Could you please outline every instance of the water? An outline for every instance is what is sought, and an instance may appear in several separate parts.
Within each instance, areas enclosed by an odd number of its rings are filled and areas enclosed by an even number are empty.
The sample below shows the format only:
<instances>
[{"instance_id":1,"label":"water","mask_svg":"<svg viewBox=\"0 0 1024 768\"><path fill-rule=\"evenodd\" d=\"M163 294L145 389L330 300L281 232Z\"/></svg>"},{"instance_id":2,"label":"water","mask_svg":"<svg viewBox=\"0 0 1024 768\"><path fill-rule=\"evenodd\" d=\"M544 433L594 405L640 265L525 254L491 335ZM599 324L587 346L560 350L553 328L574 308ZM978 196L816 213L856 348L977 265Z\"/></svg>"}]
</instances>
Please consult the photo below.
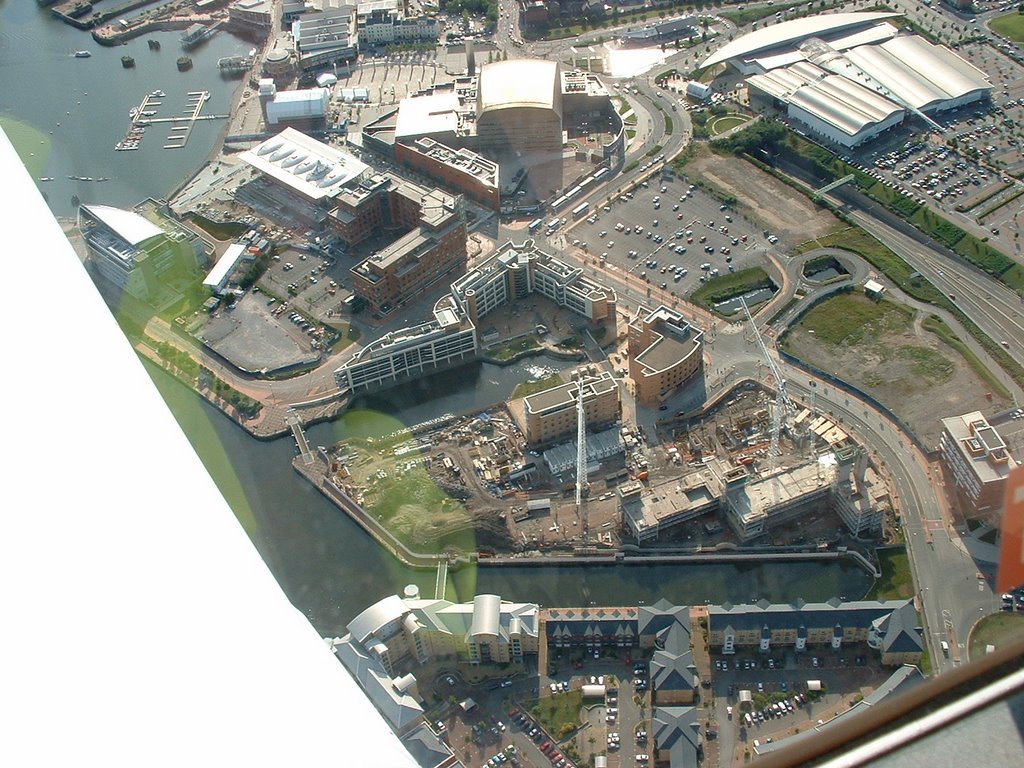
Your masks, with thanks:
<instances>
[{"instance_id":1,"label":"water","mask_svg":"<svg viewBox=\"0 0 1024 768\"><path fill-rule=\"evenodd\" d=\"M189 73L178 73L174 62L181 53L175 31L153 35L163 43L160 52L148 51L145 35L120 48L102 49L87 34L62 24L28 0L0 4L0 115L35 176L53 176L56 180L41 184L56 215L72 215L70 196L77 193L83 201L128 206L147 196L162 197L204 161L223 125L215 122L198 123L185 150L162 150L164 131L151 128L138 152L114 152L113 147L127 129L127 110L151 90L166 90L162 115L182 108L186 90L210 90L207 115L224 113L238 81L222 81L215 66L218 57L247 53L250 44L222 33L189 54L196 65ZM150 365L154 380L231 506L287 595L322 634L340 634L348 621L369 604L414 582L431 595L435 574L408 570L380 550L377 544L292 470L293 441L257 442L191 392ZM768 566L521 567L504 569L466 569L455 575L451 598L467 599L479 591L493 591L511 599L559 605L650 603L664 596L677 603L765 598L819 600L835 595L862 596L869 584L864 572L851 566L835 564L779 564ZM362 400L343 419L308 430L312 445L327 445L350 435L392 431L401 426L423 422L442 413L481 408L506 399L519 382L543 377L568 365L536 357L508 368L477 364ZM66 175L112 178L103 184L70 182ZM122 69L119 58L127 53L136 59L135 70ZM73 51L92 50L91 59L74 59Z\"/></svg>"},{"instance_id":2,"label":"water","mask_svg":"<svg viewBox=\"0 0 1024 768\"><path fill-rule=\"evenodd\" d=\"M188 54L195 62L192 71L178 73L175 60L182 55L177 31L153 33L134 39L126 45L105 49L88 34L52 18L49 11L28 0L0 4L0 118L34 177L53 177L54 181L38 183L56 216L74 216L71 197L76 194L84 202L128 207L148 196L164 197L182 180L186 170L196 170L208 155L226 121L198 121L184 150L162 150L170 129L168 124L149 126L138 151L116 152L114 146L128 130L128 109L137 105L145 94L162 88L167 94L158 110L159 118L181 114L188 91L208 90L211 94L202 114L228 114L232 94L242 81L222 79L217 66L217 58L248 53L253 44L221 32ZM83 182L66 179L68 175L111 178L105 182ZM135 69L123 69L120 59L124 55L135 57ZM150 51L146 42L150 37L161 41L160 51ZM79 59L72 56L75 50L90 50L91 58Z\"/></svg>"}]
</instances>

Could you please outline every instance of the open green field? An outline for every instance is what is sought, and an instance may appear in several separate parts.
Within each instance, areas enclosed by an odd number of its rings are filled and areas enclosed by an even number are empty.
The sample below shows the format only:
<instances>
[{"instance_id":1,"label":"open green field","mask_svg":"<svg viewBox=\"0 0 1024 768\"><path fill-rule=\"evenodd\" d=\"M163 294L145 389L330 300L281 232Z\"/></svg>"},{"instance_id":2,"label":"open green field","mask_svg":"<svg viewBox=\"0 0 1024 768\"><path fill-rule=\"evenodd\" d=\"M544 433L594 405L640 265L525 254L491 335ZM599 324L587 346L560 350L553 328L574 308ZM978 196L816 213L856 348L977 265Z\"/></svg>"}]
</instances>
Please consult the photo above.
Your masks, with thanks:
<instances>
[{"instance_id":1,"label":"open green field","mask_svg":"<svg viewBox=\"0 0 1024 768\"><path fill-rule=\"evenodd\" d=\"M750 119L745 116L737 114L728 114L715 117L707 121L707 128L709 133L713 136L719 135L733 128L737 127L746 123Z\"/></svg>"},{"instance_id":2,"label":"open green field","mask_svg":"<svg viewBox=\"0 0 1024 768\"><path fill-rule=\"evenodd\" d=\"M804 329L814 333L819 341L833 345L853 345L861 343L865 338L878 336L886 332L907 330L914 314L908 309L889 301L874 302L861 294L843 293L820 303L805 314L798 325Z\"/></svg>"},{"instance_id":3,"label":"open green field","mask_svg":"<svg viewBox=\"0 0 1024 768\"><path fill-rule=\"evenodd\" d=\"M1024 14L1017 12L1013 12L991 19L988 26L995 32L1015 42L1024 42Z\"/></svg>"},{"instance_id":4,"label":"open green field","mask_svg":"<svg viewBox=\"0 0 1024 768\"><path fill-rule=\"evenodd\" d=\"M864 599L869 600L887 600L904 599L913 596L913 585L908 556L904 548L878 551L882 575L875 583Z\"/></svg>"},{"instance_id":5,"label":"open green field","mask_svg":"<svg viewBox=\"0 0 1024 768\"><path fill-rule=\"evenodd\" d=\"M982 373L982 365L947 327L892 301L875 302L859 292L851 291L834 295L812 307L780 339L781 346L788 353L848 383L873 397L899 417L924 444L931 444L939 438L941 427L935 416L936 412L969 412L1010 406L1005 388L992 386L993 377Z\"/></svg>"},{"instance_id":6,"label":"open green field","mask_svg":"<svg viewBox=\"0 0 1024 768\"><path fill-rule=\"evenodd\" d=\"M1017 612L1000 612L981 618L970 633L968 652L971 660L977 659L984 655L986 646L992 645L998 648L1003 646L1010 642L1024 638L1024 614Z\"/></svg>"}]
</instances>

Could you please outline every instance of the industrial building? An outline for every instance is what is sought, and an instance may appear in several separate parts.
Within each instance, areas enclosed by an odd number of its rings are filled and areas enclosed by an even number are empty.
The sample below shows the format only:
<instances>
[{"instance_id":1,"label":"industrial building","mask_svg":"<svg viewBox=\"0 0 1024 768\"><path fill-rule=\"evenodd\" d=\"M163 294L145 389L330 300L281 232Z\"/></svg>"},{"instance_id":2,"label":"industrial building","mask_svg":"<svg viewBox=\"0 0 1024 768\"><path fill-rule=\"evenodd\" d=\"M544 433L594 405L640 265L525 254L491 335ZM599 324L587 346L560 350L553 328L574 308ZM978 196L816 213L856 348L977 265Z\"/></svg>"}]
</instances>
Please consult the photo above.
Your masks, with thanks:
<instances>
[{"instance_id":1,"label":"industrial building","mask_svg":"<svg viewBox=\"0 0 1024 768\"><path fill-rule=\"evenodd\" d=\"M577 426L577 403L581 397L587 426L593 429L615 423L621 417L621 403L618 384L609 372L603 371L596 376L582 375L579 380L556 386L524 398L525 427L524 431L527 442L531 447L549 445L564 437L575 434Z\"/></svg>"},{"instance_id":2,"label":"industrial building","mask_svg":"<svg viewBox=\"0 0 1024 768\"><path fill-rule=\"evenodd\" d=\"M268 78L259 80L258 95L265 126L269 130L276 130L289 126L294 128L310 130L324 127L329 115L330 89L320 88L278 91L273 79Z\"/></svg>"},{"instance_id":3,"label":"industrial building","mask_svg":"<svg viewBox=\"0 0 1024 768\"><path fill-rule=\"evenodd\" d=\"M137 212L109 206L81 204L78 211L77 226L82 233L91 261L102 276L120 289L141 300L155 300L172 280L189 279L207 263L206 251L201 237L166 218L162 218L163 227Z\"/></svg>"},{"instance_id":4,"label":"industrial building","mask_svg":"<svg viewBox=\"0 0 1024 768\"><path fill-rule=\"evenodd\" d=\"M703 332L694 327L677 311L663 305L650 312L640 307L628 327L628 343L629 373L635 387L636 400L646 405L658 405L674 395L686 384L703 372Z\"/></svg>"},{"instance_id":5,"label":"industrial building","mask_svg":"<svg viewBox=\"0 0 1024 768\"><path fill-rule=\"evenodd\" d=\"M1004 441L995 428L991 426L980 410L966 414L942 419L943 430L940 439L939 447L944 467L951 478L961 501L969 513L998 513L1002 508L1007 478L1011 470L1017 466Z\"/></svg>"},{"instance_id":6,"label":"industrial building","mask_svg":"<svg viewBox=\"0 0 1024 768\"><path fill-rule=\"evenodd\" d=\"M658 20L657 22L629 29L620 35L620 40L626 45L649 46L672 42L682 38L689 38L697 35L698 20L695 16L689 15L672 19Z\"/></svg>"},{"instance_id":7,"label":"industrial building","mask_svg":"<svg viewBox=\"0 0 1024 768\"><path fill-rule=\"evenodd\" d=\"M886 12L857 12L812 16L767 26L737 38L703 60L703 68L726 63L746 76L752 107L773 108L797 121L816 137L846 147L854 147L902 124L909 115L933 124L930 116L990 97L992 87L987 75L947 48L933 44L919 36L902 32L888 21L900 15Z\"/></svg>"},{"instance_id":8,"label":"industrial building","mask_svg":"<svg viewBox=\"0 0 1024 768\"><path fill-rule=\"evenodd\" d=\"M741 649L754 649L767 655L781 647L801 653L812 649L808 646L825 646L836 651L847 645L863 642L881 652L883 664L894 666L918 662L924 650L923 630L918 621L912 599L845 602L835 598L823 603L807 603L800 599L791 604L772 604L765 600L752 604L708 606L708 645L726 655L734 654Z\"/></svg>"}]
</instances>

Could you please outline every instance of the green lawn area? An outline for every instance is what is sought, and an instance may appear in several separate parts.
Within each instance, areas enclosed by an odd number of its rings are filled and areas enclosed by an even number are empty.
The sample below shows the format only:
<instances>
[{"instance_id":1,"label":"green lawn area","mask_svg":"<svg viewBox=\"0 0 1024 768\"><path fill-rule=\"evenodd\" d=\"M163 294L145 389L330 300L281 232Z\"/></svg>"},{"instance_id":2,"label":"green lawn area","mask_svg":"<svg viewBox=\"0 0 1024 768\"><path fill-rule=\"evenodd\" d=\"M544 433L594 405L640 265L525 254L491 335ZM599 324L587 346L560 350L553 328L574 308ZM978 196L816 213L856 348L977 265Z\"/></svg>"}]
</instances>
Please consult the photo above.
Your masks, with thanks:
<instances>
[{"instance_id":1,"label":"green lawn area","mask_svg":"<svg viewBox=\"0 0 1024 768\"><path fill-rule=\"evenodd\" d=\"M970 659L974 660L984 655L986 646L992 645L998 648L1012 641L1024 638L1024 614L1017 612L1012 613L1001 611L983 618L974 626L970 634L968 650Z\"/></svg>"},{"instance_id":2,"label":"green lawn area","mask_svg":"<svg viewBox=\"0 0 1024 768\"><path fill-rule=\"evenodd\" d=\"M497 360L509 360L519 353L533 349L538 348L540 344L531 336L512 341L497 347L492 348L487 351L487 355Z\"/></svg>"},{"instance_id":3,"label":"green lawn area","mask_svg":"<svg viewBox=\"0 0 1024 768\"><path fill-rule=\"evenodd\" d=\"M865 600L890 600L910 598L913 594L913 585L908 556L904 548L879 551L878 555L882 574L865 596Z\"/></svg>"},{"instance_id":4,"label":"green lawn area","mask_svg":"<svg viewBox=\"0 0 1024 768\"><path fill-rule=\"evenodd\" d=\"M909 309L888 301L876 302L859 293L850 292L839 294L818 304L804 315L799 324L804 330L813 331L819 341L833 345L850 345L859 343L866 337L908 328L914 315Z\"/></svg>"},{"instance_id":5,"label":"green lawn area","mask_svg":"<svg viewBox=\"0 0 1024 768\"><path fill-rule=\"evenodd\" d=\"M560 385L564 382L560 374L556 373L546 377L535 381L520 383L514 390L510 399L517 399Z\"/></svg>"},{"instance_id":6,"label":"green lawn area","mask_svg":"<svg viewBox=\"0 0 1024 768\"><path fill-rule=\"evenodd\" d=\"M729 114L715 117L708 121L707 126L709 133L714 136L722 133L745 123L750 119L742 115L734 114Z\"/></svg>"},{"instance_id":7,"label":"green lawn area","mask_svg":"<svg viewBox=\"0 0 1024 768\"><path fill-rule=\"evenodd\" d=\"M1024 42L1024 14L1017 12L1013 12L991 19L989 23L990 28L995 32L1007 38L1016 42Z\"/></svg>"},{"instance_id":8,"label":"green lawn area","mask_svg":"<svg viewBox=\"0 0 1024 768\"><path fill-rule=\"evenodd\" d=\"M570 733L580 725L580 712L582 705L582 689L577 689L556 694L537 700L524 702L524 707L532 714L548 733L557 738L562 738Z\"/></svg>"},{"instance_id":9,"label":"green lawn area","mask_svg":"<svg viewBox=\"0 0 1024 768\"><path fill-rule=\"evenodd\" d=\"M712 309L715 303L724 301L752 290L770 285L771 281L766 272L761 267L753 267L732 273L728 273L712 279L694 291L690 298L690 302Z\"/></svg>"},{"instance_id":10,"label":"green lawn area","mask_svg":"<svg viewBox=\"0 0 1024 768\"><path fill-rule=\"evenodd\" d=\"M338 340L332 347L332 353L340 351L344 349L359 339L361 335L359 329L346 322L338 323L326 323L330 327L338 331L340 335Z\"/></svg>"}]
</instances>

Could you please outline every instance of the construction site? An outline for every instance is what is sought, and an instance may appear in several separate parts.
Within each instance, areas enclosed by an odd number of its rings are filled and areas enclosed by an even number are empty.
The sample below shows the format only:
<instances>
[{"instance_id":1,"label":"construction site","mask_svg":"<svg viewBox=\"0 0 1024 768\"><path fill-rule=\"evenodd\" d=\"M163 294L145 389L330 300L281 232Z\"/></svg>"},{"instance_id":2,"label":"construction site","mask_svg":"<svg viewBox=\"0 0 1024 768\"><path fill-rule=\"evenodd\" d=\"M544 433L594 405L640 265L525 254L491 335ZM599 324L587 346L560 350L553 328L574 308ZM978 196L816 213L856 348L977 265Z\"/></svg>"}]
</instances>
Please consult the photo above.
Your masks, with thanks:
<instances>
[{"instance_id":1,"label":"construction site","mask_svg":"<svg viewBox=\"0 0 1024 768\"><path fill-rule=\"evenodd\" d=\"M679 422L670 438L649 445L642 430L622 423L618 384L589 365L570 373L570 382L479 412L444 417L382 438L346 441L330 448L327 481L347 495L407 547L420 553L491 556L594 555L619 551L623 546L696 552L743 547L793 547L808 550L875 545L884 535L893 510L887 484L863 448L835 420L814 411L814 404L791 401L778 371L769 363L769 371L782 386L770 387L752 380L743 381L684 422ZM528 416L536 410L564 426L557 438L539 446Z\"/></svg>"}]
</instances>

